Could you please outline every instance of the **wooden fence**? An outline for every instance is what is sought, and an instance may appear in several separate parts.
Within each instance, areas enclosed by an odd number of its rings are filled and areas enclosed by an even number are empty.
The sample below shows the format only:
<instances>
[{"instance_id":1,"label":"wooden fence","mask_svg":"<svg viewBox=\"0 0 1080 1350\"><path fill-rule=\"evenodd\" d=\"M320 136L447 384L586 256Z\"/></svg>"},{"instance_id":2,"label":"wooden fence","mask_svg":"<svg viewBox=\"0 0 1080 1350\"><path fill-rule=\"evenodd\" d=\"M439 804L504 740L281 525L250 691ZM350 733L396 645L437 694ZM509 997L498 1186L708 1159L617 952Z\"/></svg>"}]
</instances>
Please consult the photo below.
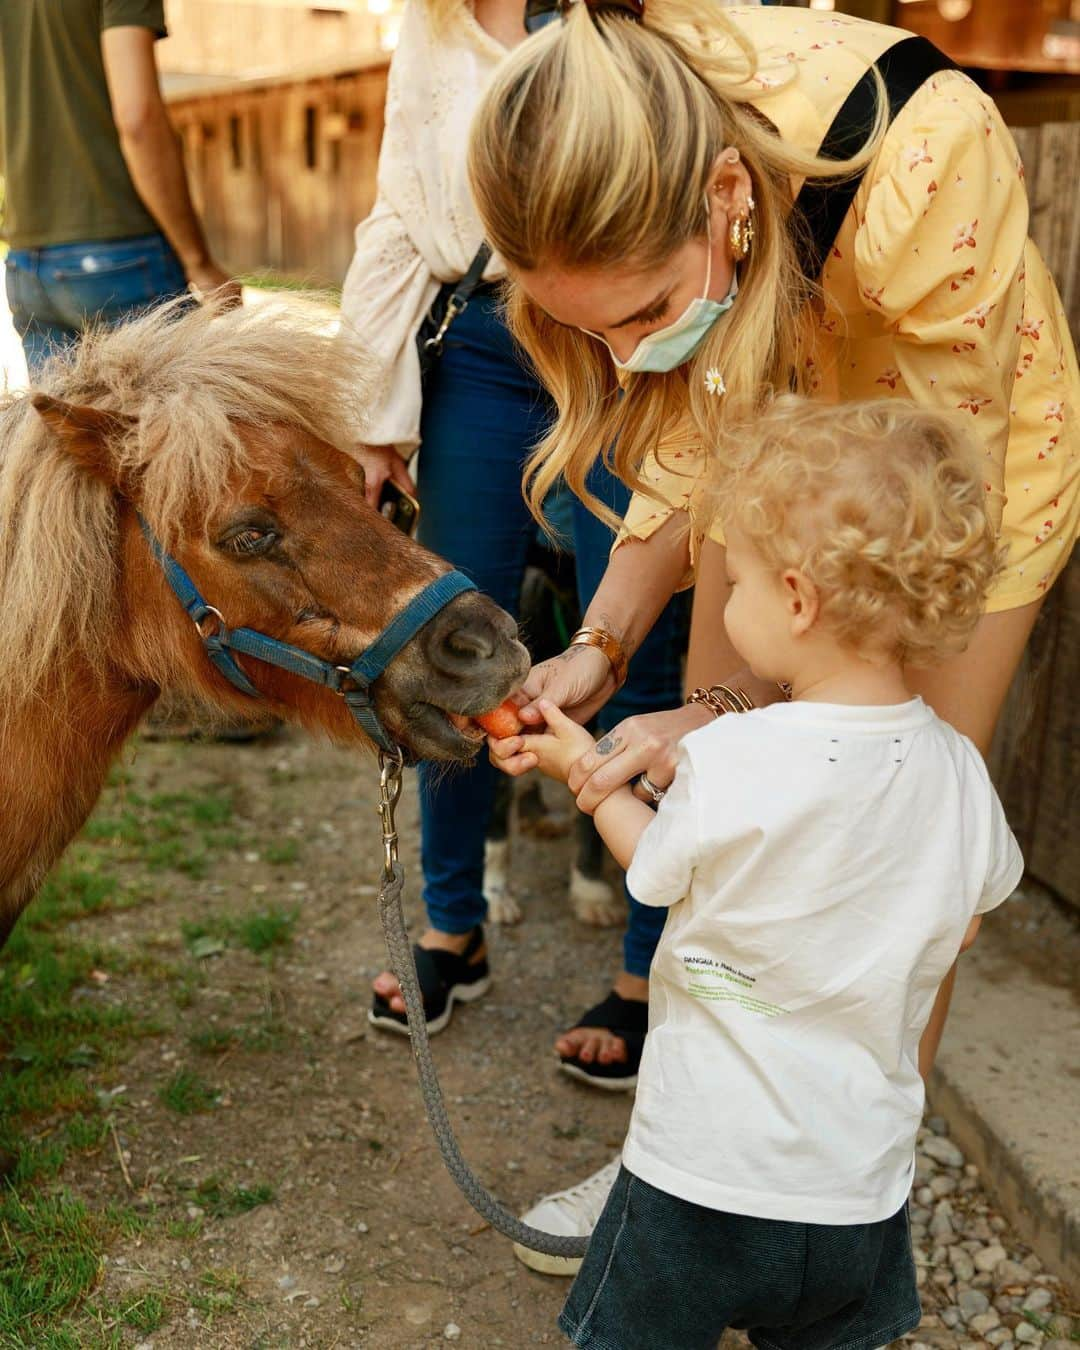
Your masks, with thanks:
<instances>
[{"instance_id":1,"label":"wooden fence","mask_svg":"<svg viewBox=\"0 0 1080 1350\"><path fill-rule=\"evenodd\" d=\"M387 66L382 63L368 68L281 82L250 82L237 87L170 99L170 111L183 143L193 195L215 253L227 268L240 273L268 269L319 284L341 284L351 258L354 226L368 214L374 202L378 153L382 135Z\"/></svg>"},{"instance_id":2,"label":"wooden fence","mask_svg":"<svg viewBox=\"0 0 1080 1350\"><path fill-rule=\"evenodd\" d=\"M1062 578L1050 591L1009 696L991 758L991 767L1025 856L1029 874L1080 910L1080 577L1080 556L1074 556ZM1004 95L998 98L1021 151L1031 206L1031 232L1057 281L1075 342L1080 342L1080 215L1077 195L1080 167L1080 92L1048 92L1034 96Z\"/></svg>"}]
</instances>

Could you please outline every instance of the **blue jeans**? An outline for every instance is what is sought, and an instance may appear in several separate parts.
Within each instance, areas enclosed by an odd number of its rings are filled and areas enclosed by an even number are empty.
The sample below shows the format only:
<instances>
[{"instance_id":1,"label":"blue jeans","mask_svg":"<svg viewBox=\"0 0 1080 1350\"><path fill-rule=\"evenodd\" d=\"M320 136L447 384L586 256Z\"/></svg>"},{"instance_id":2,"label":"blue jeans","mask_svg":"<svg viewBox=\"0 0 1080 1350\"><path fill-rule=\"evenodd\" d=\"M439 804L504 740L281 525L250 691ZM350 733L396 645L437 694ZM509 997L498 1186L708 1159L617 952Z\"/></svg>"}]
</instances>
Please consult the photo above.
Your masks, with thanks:
<instances>
[{"instance_id":1,"label":"blue jeans","mask_svg":"<svg viewBox=\"0 0 1080 1350\"><path fill-rule=\"evenodd\" d=\"M690 614L689 591L673 597L632 659L626 683L596 715L600 731L608 730L627 717L678 707L682 697L682 659L688 640ZM606 568L613 539L612 531L575 496L573 500L573 524L579 597L583 612L598 586ZM667 908L639 904L626 888L629 913L624 939L624 967L629 974L646 977L666 919ZM630 491L598 460L588 475L587 488L621 518L630 500Z\"/></svg>"},{"instance_id":2,"label":"blue jeans","mask_svg":"<svg viewBox=\"0 0 1080 1350\"><path fill-rule=\"evenodd\" d=\"M6 262L6 291L16 330L21 338L29 369L32 375L50 355L74 343L90 323L116 324L138 311L187 293L186 277L166 237L157 233L128 239L81 242L30 249L10 250Z\"/></svg>"},{"instance_id":3,"label":"blue jeans","mask_svg":"<svg viewBox=\"0 0 1080 1350\"><path fill-rule=\"evenodd\" d=\"M714 1350L726 1327L745 1329L758 1350L868 1350L889 1344L919 1324L921 1317L906 1206L888 1219L864 1224L828 1225L766 1219L709 1209L660 1191L621 1167L558 1323L574 1345L592 1350Z\"/></svg>"},{"instance_id":4,"label":"blue jeans","mask_svg":"<svg viewBox=\"0 0 1080 1350\"><path fill-rule=\"evenodd\" d=\"M517 614L527 554L535 526L522 497L523 462L553 416L553 407L543 388L524 368L498 312L497 297L486 291L478 293L450 329L443 352L427 376L422 418L418 486L421 504L420 539L425 545L453 562L509 613ZM484 842L494 795L495 771L484 756L469 768L448 772L445 766L420 765L421 850L425 904L430 925L448 933L464 933L486 918L483 890ZM660 634L654 655L670 660L672 677L663 699L650 707L671 706L680 700L678 661L670 652L671 634ZM590 578L602 575L611 535L605 530L584 540L586 551L598 545L595 557L577 559ZM634 939L636 973L646 974L659 931ZM640 670L652 684L656 666L643 644L623 693L623 707ZM637 906L650 921L654 912Z\"/></svg>"}]
</instances>

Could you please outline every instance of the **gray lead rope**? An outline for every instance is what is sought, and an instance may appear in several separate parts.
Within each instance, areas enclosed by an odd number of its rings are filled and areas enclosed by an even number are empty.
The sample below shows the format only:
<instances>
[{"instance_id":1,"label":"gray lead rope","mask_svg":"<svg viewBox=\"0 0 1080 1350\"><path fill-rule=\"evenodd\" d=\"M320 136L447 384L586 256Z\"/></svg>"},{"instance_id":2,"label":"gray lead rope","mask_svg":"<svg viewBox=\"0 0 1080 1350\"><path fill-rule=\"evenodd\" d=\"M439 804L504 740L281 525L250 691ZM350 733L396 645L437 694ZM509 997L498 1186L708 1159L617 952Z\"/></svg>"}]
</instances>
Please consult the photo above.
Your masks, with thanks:
<instances>
[{"instance_id":1,"label":"gray lead rope","mask_svg":"<svg viewBox=\"0 0 1080 1350\"><path fill-rule=\"evenodd\" d=\"M426 1113L448 1173L475 1210L492 1226L518 1244L548 1255L574 1258L583 1256L589 1243L587 1237L553 1235L522 1223L485 1190L462 1156L450 1122L430 1052L430 1044L412 949L406 930L402 906L405 872L398 858L394 812L401 790L402 761L399 753L395 758L381 753L380 810L383 831L384 863L378 906L391 966L400 985L407 1012L410 1039Z\"/></svg>"}]
</instances>

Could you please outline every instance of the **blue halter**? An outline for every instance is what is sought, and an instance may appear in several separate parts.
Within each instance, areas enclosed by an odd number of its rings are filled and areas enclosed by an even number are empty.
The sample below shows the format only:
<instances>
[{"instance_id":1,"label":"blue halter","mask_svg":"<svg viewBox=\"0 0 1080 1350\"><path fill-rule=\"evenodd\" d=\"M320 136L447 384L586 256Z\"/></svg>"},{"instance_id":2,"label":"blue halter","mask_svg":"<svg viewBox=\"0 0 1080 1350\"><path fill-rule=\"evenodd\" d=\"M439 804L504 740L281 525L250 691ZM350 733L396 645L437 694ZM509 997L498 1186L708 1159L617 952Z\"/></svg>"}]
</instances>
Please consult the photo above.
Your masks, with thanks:
<instances>
[{"instance_id":1,"label":"blue halter","mask_svg":"<svg viewBox=\"0 0 1080 1350\"><path fill-rule=\"evenodd\" d=\"M206 602L188 574L158 541L141 513L138 520L152 553L161 568L170 587L193 622L211 662L234 687L250 697L263 697L234 658L233 652L245 654L326 687L341 696L358 724L383 752L393 755L399 750L382 725L375 708L370 688L397 654L433 618L456 597L477 587L458 570L444 573L417 594L350 666L335 665L301 649L249 628L229 629L220 611Z\"/></svg>"}]
</instances>

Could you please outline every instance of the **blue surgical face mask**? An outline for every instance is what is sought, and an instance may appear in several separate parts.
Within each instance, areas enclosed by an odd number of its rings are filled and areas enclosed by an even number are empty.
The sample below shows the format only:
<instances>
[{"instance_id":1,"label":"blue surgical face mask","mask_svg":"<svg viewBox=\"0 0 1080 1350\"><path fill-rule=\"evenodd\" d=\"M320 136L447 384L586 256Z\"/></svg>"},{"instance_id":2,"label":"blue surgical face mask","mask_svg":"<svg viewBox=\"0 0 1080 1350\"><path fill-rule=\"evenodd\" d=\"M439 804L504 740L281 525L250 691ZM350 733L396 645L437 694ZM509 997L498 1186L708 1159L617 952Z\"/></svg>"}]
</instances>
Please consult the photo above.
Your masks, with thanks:
<instances>
[{"instance_id":1,"label":"blue surgical face mask","mask_svg":"<svg viewBox=\"0 0 1080 1350\"><path fill-rule=\"evenodd\" d=\"M606 344L617 369L628 372L670 372L691 359L717 320L732 306L737 290L737 278L733 275L731 287L727 295L718 301L707 298L711 279L712 246L710 233L707 268L703 295L693 300L675 321L644 336L626 361L621 361L601 334L590 333Z\"/></svg>"}]
</instances>

